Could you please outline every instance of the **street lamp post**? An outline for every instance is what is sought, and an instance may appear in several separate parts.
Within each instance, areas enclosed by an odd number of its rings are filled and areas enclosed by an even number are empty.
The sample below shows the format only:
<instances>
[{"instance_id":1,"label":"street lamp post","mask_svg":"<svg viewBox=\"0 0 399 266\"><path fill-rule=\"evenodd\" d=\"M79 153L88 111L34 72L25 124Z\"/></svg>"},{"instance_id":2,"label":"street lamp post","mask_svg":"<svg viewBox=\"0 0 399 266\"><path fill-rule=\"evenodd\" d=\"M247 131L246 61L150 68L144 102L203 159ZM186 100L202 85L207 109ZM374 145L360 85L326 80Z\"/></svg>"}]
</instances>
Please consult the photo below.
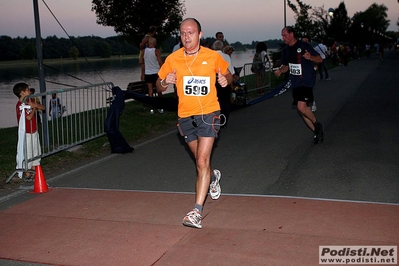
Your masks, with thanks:
<instances>
[{"instance_id":1,"label":"street lamp post","mask_svg":"<svg viewBox=\"0 0 399 266\"><path fill-rule=\"evenodd\" d=\"M284 0L284 27L286 27L286 0Z\"/></svg>"},{"instance_id":2,"label":"street lamp post","mask_svg":"<svg viewBox=\"0 0 399 266\"><path fill-rule=\"evenodd\" d=\"M329 8L328 11L328 15L331 17L333 17L334 13L334 9L333 8Z\"/></svg>"}]
</instances>

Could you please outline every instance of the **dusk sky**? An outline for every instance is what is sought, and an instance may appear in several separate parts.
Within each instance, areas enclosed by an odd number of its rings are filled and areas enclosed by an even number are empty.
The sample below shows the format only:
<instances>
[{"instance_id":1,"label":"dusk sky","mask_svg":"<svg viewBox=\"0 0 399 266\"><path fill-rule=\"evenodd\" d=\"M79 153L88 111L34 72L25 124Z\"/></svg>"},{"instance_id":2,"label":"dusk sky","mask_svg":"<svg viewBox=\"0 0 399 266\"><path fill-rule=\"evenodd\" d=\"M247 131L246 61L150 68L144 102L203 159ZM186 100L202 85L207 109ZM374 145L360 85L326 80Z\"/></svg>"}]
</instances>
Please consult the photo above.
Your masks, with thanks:
<instances>
[{"instance_id":1,"label":"dusk sky","mask_svg":"<svg viewBox=\"0 0 399 266\"><path fill-rule=\"evenodd\" d=\"M185 0L186 13L185 17L195 17L201 22L205 37L213 37L217 31L222 31L229 42L236 42L249 43L255 40L280 39L280 33L284 23L284 0L250 0L246 1L240 0L203 0L199 1ZM91 0L44 0L70 36L93 36L107 37L116 35L112 27L106 27L96 24L95 13L91 11ZM0 4L0 35L6 35L12 37L35 37L33 7L33 1L27 0L3 0ZM399 4L397 0L346 0L345 4L350 18L358 11L365 11L372 3L383 4L388 8L388 17L390 24L388 31L398 31L397 23L399 15ZM41 0L38 0L40 14L41 32L42 38L55 35L59 38L67 36ZM316 7L336 8L343 0L302 0L302 2ZM287 5L287 25L293 25L295 21L292 10Z\"/></svg>"}]
</instances>

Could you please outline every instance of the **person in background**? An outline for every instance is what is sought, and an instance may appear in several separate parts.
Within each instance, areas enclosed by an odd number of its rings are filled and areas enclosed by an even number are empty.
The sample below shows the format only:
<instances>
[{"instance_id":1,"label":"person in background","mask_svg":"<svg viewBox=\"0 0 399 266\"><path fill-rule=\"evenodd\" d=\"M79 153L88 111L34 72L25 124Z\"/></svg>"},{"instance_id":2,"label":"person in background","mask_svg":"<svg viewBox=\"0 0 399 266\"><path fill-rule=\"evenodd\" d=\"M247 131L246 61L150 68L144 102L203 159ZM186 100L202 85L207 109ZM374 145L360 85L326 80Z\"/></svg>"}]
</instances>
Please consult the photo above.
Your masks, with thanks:
<instances>
[{"instance_id":1,"label":"person in background","mask_svg":"<svg viewBox=\"0 0 399 266\"><path fill-rule=\"evenodd\" d=\"M311 44L311 39L309 35L304 35L301 40L304 42ZM311 112L315 112L317 110L317 106L315 100L314 100L310 108L313 111ZM318 70L319 64L314 64L315 77L316 79L316 71Z\"/></svg>"},{"instance_id":2,"label":"person in background","mask_svg":"<svg viewBox=\"0 0 399 266\"><path fill-rule=\"evenodd\" d=\"M370 58L371 52L370 48L371 50L371 46L368 42L365 46L366 53L366 57L369 58Z\"/></svg>"},{"instance_id":3,"label":"person in background","mask_svg":"<svg viewBox=\"0 0 399 266\"><path fill-rule=\"evenodd\" d=\"M311 129L314 134L313 141L314 144L321 143L324 139L324 132L323 125L319 122L317 120L313 112L307 107L314 101L313 91L313 87L315 83L315 78L314 63L320 63L322 60L321 56L317 53L309 43L297 40L295 29L291 25L283 28L281 33L283 41L286 45L281 52L281 67L274 72L277 77L284 73L289 72L293 97L293 105L296 105L297 109L307 126Z\"/></svg>"},{"instance_id":4,"label":"person in background","mask_svg":"<svg viewBox=\"0 0 399 266\"><path fill-rule=\"evenodd\" d=\"M208 190L212 199L218 199L221 194L220 180L221 172L211 166L211 155L214 143L220 129L220 106L217 98L216 81L224 88L232 82L232 76L228 69L228 64L219 53L200 45L200 40L203 35L200 23L194 18L185 18L180 25L180 35L184 48L172 53L167 57L158 74L157 88L164 92L170 84L176 84L178 99L178 129L187 144L195 159L196 169L196 190L194 207L182 220L183 225L196 228L202 228L202 213Z\"/></svg>"},{"instance_id":5,"label":"person in background","mask_svg":"<svg viewBox=\"0 0 399 266\"><path fill-rule=\"evenodd\" d=\"M53 92L52 97L49 102L49 116L53 119L51 120L58 118L62 116L62 104L61 99L57 97L56 93L54 93Z\"/></svg>"},{"instance_id":6,"label":"person in background","mask_svg":"<svg viewBox=\"0 0 399 266\"><path fill-rule=\"evenodd\" d=\"M223 47L227 46L227 45L224 38L224 34L221 32L217 32L215 35L216 40L222 41L223 45Z\"/></svg>"},{"instance_id":7,"label":"person in background","mask_svg":"<svg viewBox=\"0 0 399 266\"><path fill-rule=\"evenodd\" d=\"M183 46L180 40L180 37L177 37L177 42L175 46L173 47L172 52L174 52L183 47Z\"/></svg>"},{"instance_id":8,"label":"person in background","mask_svg":"<svg viewBox=\"0 0 399 266\"><path fill-rule=\"evenodd\" d=\"M239 76L236 72L233 65L232 64L232 60L230 64L229 70L233 75L233 83L238 82L239 78ZM229 55L231 61L232 52L233 53L234 52L234 48L231 46L225 46L223 49L223 53Z\"/></svg>"},{"instance_id":9,"label":"person in background","mask_svg":"<svg viewBox=\"0 0 399 266\"><path fill-rule=\"evenodd\" d=\"M378 48L379 49L378 52L380 61L383 61L384 59L384 45L383 43L379 43Z\"/></svg>"},{"instance_id":10,"label":"person in background","mask_svg":"<svg viewBox=\"0 0 399 266\"><path fill-rule=\"evenodd\" d=\"M155 37L157 29L156 26L150 26L148 32L144 37L139 45L140 53L139 57L140 57L142 52L148 45L149 40L151 37ZM145 79L145 70L144 61L142 65L141 63L141 80L144 81Z\"/></svg>"},{"instance_id":11,"label":"person in background","mask_svg":"<svg viewBox=\"0 0 399 266\"><path fill-rule=\"evenodd\" d=\"M338 59L339 60L338 56L339 58L338 51L339 47L337 41L334 41L334 42L331 48L332 58L332 64L335 65L337 64Z\"/></svg>"},{"instance_id":12,"label":"person in background","mask_svg":"<svg viewBox=\"0 0 399 266\"><path fill-rule=\"evenodd\" d=\"M161 54L160 49L156 48L157 43L155 38L151 37L148 42L148 47L143 50L140 56L139 61L141 65L145 65L145 81L147 85L148 91L148 96L153 97L155 93L154 88L156 91L156 82L158 78L158 72L163 63L161 58ZM157 92L158 97L162 97L162 92ZM164 112L163 109L158 109L158 112L162 114ZM150 114L154 114L154 109L150 109Z\"/></svg>"},{"instance_id":13,"label":"person in background","mask_svg":"<svg viewBox=\"0 0 399 266\"><path fill-rule=\"evenodd\" d=\"M349 60L349 56L351 51L349 45L346 43L345 43L341 45L340 48L342 54L342 58L343 64L344 66L348 66Z\"/></svg>"},{"instance_id":14,"label":"person in background","mask_svg":"<svg viewBox=\"0 0 399 266\"><path fill-rule=\"evenodd\" d=\"M28 83L17 83L13 88L13 93L18 97L18 101L16 105L16 115L19 126L18 130L19 132L17 150L17 169L22 168L25 160L37 157L41 155L41 149L38 131L38 127L36 117L37 110L45 110L44 106L36 102L34 98L30 98L25 101L25 98L31 94ZM40 165L40 157L33 161L29 161L27 168L35 172L35 167ZM29 172L25 172L25 182L30 182L34 180L34 175ZM27 158L24 158L24 147L26 147ZM22 172L18 175L22 180ZM25 144L24 138L27 142Z\"/></svg>"},{"instance_id":15,"label":"person in background","mask_svg":"<svg viewBox=\"0 0 399 266\"><path fill-rule=\"evenodd\" d=\"M256 85L257 88L263 87L257 90L258 94L260 94L264 92L263 86L266 86L266 72L265 74L266 69L266 65L271 66L271 62L269 57L267 53L267 44L264 42L258 42L256 46L256 50L255 54L260 54L260 56L262 64L259 64L260 68L255 71Z\"/></svg>"},{"instance_id":16,"label":"person in background","mask_svg":"<svg viewBox=\"0 0 399 266\"><path fill-rule=\"evenodd\" d=\"M208 48L212 49L211 48L211 46L208 40L203 40L201 44L201 46Z\"/></svg>"},{"instance_id":17,"label":"person in background","mask_svg":"<svg viewBox=\"0 0 399 266\"><path fill-rule=\"evenodd\" d=\"M224 53L230 56L230 58L231 58L233 51L234 53L234 48L231 46L225 46L223 49L223 53Z\"/></svg>"},{"instance_id":18,"label":"person in background","mask_svg":"<svg viewBox=\"0 0 399 266\"><path fill-rule=\"evenodd\" d=\"M221 114L223 114L223 116L221 116L221 123L222 127L227 127L227 123L229 119L230 109L230 98L232 90L232 84L227 85L229 86L223 87L216 82L217 95L221 110ZM222 51L224 43L220 40L216 40L212 45L212 49L219 53L223 58L229 65L228 69L229 69L230 73L234 73L234 68L232 65L230 56Z\"/></svg>"},{"instance_id":19,"label":"person in background","mask_svg":"<svg viewBox=\"0 0 399 266\"><path fill-rule=\"evenodd\" d=\"M314 47L314 49L318 52L321 57L323 61L322 62L318 64L318 68L320 76L320 80L323 80L324 76L323 75L323 70L325 74L325 80L327 81L331 80L329 77L328 69L327 67L326 60L329 54L326 46L324 45L322 40L320 40L319 44Z\"/></svg>"}]
</instances>

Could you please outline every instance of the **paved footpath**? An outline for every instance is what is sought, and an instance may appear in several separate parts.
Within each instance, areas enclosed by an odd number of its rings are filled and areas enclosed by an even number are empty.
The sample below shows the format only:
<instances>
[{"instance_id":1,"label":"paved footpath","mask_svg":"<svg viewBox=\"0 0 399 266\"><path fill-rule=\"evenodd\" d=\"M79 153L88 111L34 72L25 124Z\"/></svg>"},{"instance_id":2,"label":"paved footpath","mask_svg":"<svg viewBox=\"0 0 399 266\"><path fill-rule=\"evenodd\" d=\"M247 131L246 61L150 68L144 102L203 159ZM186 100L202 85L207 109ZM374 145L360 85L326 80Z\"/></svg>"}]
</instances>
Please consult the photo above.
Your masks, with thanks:
<instances>
[{"instance_id":1,"label":"paved footpath","mask_svg":"<svg viewBox=\"0 0 399 266\"><path fill-rule=\"evenodd\" d=\"M315 96L318 108L316 116L325 126L325 142L316 146L311 143L312 135L291 106L290 92L232 113L228 127L222 130L214 149L212 165L222 171L222 197L217 201L207 200L204 211L203 228L199 230L181 226L181 220L194 204L195 167L186 147L175 131L136 146L132 154L113 154L92 163L59 175L45 175L52 191L40 195L21 190L0 198L0 265L185 265L194 262L201 265L319 265L319 245L398 246L399 240L399 107L399 52L386 52L386 58L381 63L376 56L351 62L348 67L341 66L330 70L331 81L318 81L315 87Z\"/></svg>"}]
</instances>

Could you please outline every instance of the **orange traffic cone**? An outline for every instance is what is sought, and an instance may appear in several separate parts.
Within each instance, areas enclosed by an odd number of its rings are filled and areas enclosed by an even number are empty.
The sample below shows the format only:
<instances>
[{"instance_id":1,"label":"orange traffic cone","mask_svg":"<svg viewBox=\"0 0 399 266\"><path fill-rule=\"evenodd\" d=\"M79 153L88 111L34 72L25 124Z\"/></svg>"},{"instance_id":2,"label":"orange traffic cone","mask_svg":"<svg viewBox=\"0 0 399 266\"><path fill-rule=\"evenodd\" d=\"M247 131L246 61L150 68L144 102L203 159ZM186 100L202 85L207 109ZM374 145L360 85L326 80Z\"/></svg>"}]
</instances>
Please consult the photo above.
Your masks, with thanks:
<instances>
[{"instance_id":1,"label":"orange traffic cone","mask_svg":"<svg viewBox=\"0 0 399 266\"><path fill-rule=\"evenodd\" d=\"M34 185L34 190L31 192L34 193L45 193L52 189L49 189L43 173L42 167L39 165L37 166L35 166L35 172L36 172L35 176Z\"/></svg>"}]
</instances>

